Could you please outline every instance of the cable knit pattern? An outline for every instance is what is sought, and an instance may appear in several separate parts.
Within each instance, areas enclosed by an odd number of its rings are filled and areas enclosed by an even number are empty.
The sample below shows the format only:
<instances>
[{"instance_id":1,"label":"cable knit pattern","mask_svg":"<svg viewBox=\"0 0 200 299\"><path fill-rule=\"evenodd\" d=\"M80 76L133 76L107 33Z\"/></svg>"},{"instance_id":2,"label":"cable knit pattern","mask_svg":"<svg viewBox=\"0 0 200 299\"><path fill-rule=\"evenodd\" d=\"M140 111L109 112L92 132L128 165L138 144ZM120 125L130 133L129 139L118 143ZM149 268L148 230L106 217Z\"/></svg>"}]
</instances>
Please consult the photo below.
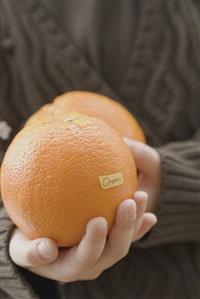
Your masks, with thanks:
<instances>
[{"instance_id":1,"label":"cable knit pattern","mask_svg":"<svg viewBox=\"0 0 200 299\"><path fill-rule=\"evenodd\" d=\"M0 17L2 25L2 29L1 50L4 56L0 57L2 68L7 70L6 74L2 74L3 80L1 83L1 91L3 98L9 98L9 102L4 103L5 107L1 114L8 116L8 121L14 128L12 136L13 137L28 116L31 114L47 101L51 100L57 95L66 91L74 89L90 90L105 94L115 96L111 89L86 62L73 44L59 27L55 19L52 18L47 9L40 1L23 1L19 0L11 1L7 1L1 0L0 4L2 13ZM21 105L16 107L15 100L21 98ZM16 66L13 70L13 55L16 60ZM1 148L5 149L5 143ZM9 110L9 116L6 115ZM12 90L9 86L13 86Z\"/></svg>"},{"instance_id":2,"label":"cable knit pattern","mask_svg":"<svg viewBox=\"0 0 200 299\"><path fill-rule=\"evenodd\" d=\"M200 240L200 227L196 224L200 223L200 158L200 143L190 141L190 143L186 142L171 144L166 147L160 148L159 151L162 163L161 168L161 175L162 179L161 186L161 192L158 204L155 212L159 217L158 225L140 243L140 245L154 245L163 243L167 243L185 241L193 241Z\"/></svg>"},{"instance_id":3,"label":"cable knit pattern","mask_svg":"<svg viewBox=\"0 0 200 299\"><path fill-rule=\"evenodd\" d=\"M191 0L138 0L138 12L136 29L128 65L117 94L112 89L85 58L73 41L69 34L65 32L42 0L0 0L0 107L1 111L0 130L12 129L11 133L0 134L0 160L2 160L7 147L28 116L45 103L52 100L55 96L69 90L78 89L95 91L119 99L137 116L145 131L149 144L157 148L161 157L161 189L160 196L155 212L159 220L157 225L141 240L133 244L127 257L106 271L96 281L82 281L71 283L58 287L55 282L40 277L15 265L11 260L8 252L9 240L13 226L0 201L0 297L7 299L64 299L105 299L109 298L120 299L200 299L200 131L200 8L199 1Z\"/></svg>"},{"instance_id":4,"label":"cable knit pattern","mask_svg":"<svg viewBox=\"0 0 200 299\"><path fill-rule=\"evenodd\" d=\"M190 110L190 105L198 108L200 85L199 77L200 77L199 53L200 45L200 33L199 35L200 22L195 7L191 5L191 1L181 1L143 1L145 4L141 14L139 27L136 35L129 67L123 82L121 94L126 98L130 109L136 109L143 120L146 129L149 134L154 136L153 143L161 144L170 140L179 140L189 138L192 131L199 123L199 112ZM190 17L194 15L194 19Z\"/></svg>"}]
</instances>

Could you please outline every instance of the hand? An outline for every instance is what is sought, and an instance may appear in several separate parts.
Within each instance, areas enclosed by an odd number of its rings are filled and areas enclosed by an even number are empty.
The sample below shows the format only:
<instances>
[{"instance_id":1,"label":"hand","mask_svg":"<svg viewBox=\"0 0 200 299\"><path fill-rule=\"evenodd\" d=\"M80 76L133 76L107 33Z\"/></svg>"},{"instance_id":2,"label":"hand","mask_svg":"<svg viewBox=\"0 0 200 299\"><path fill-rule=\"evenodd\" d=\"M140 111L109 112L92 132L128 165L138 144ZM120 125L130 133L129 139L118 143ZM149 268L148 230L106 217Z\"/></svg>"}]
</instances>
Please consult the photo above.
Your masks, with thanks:
<instances>
[{"instance_id":1,"label":"hand","mask_svg":"<svg viewBox=\"0 0 200 299\"><path fill-rule=\"evenodd\" d=\"M147 211L154 211L159 196L160 182L160 157L157 151L151 147L142 143L125 138L123 139L129 147L133 155L136 165L136 167L139 173L138 176L138 185L137 189L145 191L149 195L149 199L147 207Z\"/></svg>"},{"instance_id":2,"label":"hand","mask_svg":"<svg viewBox=\"0 0 200 299\"><path fill-rule=\"evenodd\" d=\"M80 280L91 280L96 278L106 269L110 267L126 256L133 240L140 238L149 231L156 222L156 218L153 214L149 213L145 216L144 212L146 208L147 200L147 194L143 192L135 192L134 199L128 199L122 202L118 207L114 224L108 237L107 236L107 223L105 219L101 217L94 218L87 224L86 232L79 245L69 248L57 248L56 243L51 240L46 238L42 238L34 240L29 240L19 229L15 229L12 235L9 246L9 252L12 260L19 266L24 267L41 276L62 282L70 282Z\"/></svg>"}]
</instances>

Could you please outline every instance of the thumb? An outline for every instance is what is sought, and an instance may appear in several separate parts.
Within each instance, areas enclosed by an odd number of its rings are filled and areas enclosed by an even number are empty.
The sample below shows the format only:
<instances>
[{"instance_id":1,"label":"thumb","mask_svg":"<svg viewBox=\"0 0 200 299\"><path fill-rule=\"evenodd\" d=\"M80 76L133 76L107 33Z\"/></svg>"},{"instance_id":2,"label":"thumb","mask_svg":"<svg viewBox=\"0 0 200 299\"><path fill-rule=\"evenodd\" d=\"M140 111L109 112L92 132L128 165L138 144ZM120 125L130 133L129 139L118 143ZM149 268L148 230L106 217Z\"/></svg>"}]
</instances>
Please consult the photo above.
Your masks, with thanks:
<instances>
[{"instance_id":1,"label":"thumb","mask_svg":"<svg viewBox=\"0 0 200 299\"><path fill-rule=\"evenodd\" d=\"M33 240L29 240L19 229L15 229L11 238L9 246L9 253L12 260L19 266L28 268L41 266L49 263L53 261L57 258L58 254L58 248L55 242L49 239L45 238L41 238Z\"/></svg>"},{"instance_id":2,"label":"thumb","mask_svg":"<svg viewBox=\"0 0 200 299\"><path fill-rule=\"evenodd\" d=\"M156 150L147 145L137 141L129 139L124 137L123 139L131 151L133 155L135 161L136 167L139 171L148 176L149 174L151 175L153 171L155 166L155 161L156 163L159 158L159 156Z\"/></svg>"}]
</instances>

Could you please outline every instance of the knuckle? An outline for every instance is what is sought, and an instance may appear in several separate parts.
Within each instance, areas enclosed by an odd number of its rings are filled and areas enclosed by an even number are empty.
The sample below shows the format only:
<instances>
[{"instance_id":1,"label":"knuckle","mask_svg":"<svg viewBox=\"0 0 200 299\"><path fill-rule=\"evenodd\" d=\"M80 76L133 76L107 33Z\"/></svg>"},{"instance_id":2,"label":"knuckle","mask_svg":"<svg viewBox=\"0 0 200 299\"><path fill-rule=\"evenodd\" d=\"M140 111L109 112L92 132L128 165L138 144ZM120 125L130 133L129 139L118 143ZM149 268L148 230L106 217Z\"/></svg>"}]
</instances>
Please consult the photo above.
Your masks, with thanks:
<instances>
[{"instance_id":1,"label":"knuckle","mask_svg":"<svg viewBox=\"0 0 200 299\"><path fill-rule=\"evenodd\" d=\"M98 273L94 273L91 275L90 276L90 277L86 279L88 280L94 280L98 278L101 274L103 272L96 272Z\"/></svg>"},{"instance_id":2,"label":"knuckle","mask_svg":"<svg viewBox=\"0 0 200 299\"><path fill-rule=\"evenodd\" d=\"M125 247L123 248L121 248L117 250L116 258L117 260L120 259L124 258L128 253L129 249L130 248Z\"/></svg>"},{"instance_id":3,"label":"knuckle","mask_svg":"<svg viewBox=\"0 0 200 299\"><path fill-rule=\"evenodd\" d=\"M116 228L122 233L125 232L123 233L125 233L127 229L132 229L134 226L136 220L134 219L136 218L130 219L132 218L127 219L129 218L124 218L123 221L119 222L120 223L115 223ZM121 232L122 230L123 232Z\"/></svg>"},{"instance_id":4,"label":"knuckle","mask_svg":"<svg viewBox=\"0 0 200 299\"><path fill-rule=\"evenodd\" d=\"M36 264L36 260L35 256L31 250L28 250L25 255L25 259L27 264L27 266L34 266L35 262Z\"/></svg>"},{"instance_id":5,"label":"knuckle","mask_svg":"<svg viewBox=\"0 0 200 299\"><path fill-rule=\"evenodd\" d=\"M133 228L135 223L135 219L128 219L126 223L126 228L128 228L132 229Z\"/></svg>"},{"instance_id":6,"label":"knuckle","mask_svg":"<svg viewBox=\"0 0 200 299\"><path fill-rule=\"evenodd\" d=\"M65 283L69 283L77 280L78 279L77 275L72 274L68 274L64 273L60 275L59 280L60 282Z\"/></svg>"},{"instance_id":7,"label":"knuckle","mask_svg":"<svg viewBox=\"0 0 200 299\"><path fill-rule=\"evenodd\" d=\"M66 283L70 282L66 276L62 275L60 275L59 280L58 278L59 282L64 283Z\"/></svg>"},{"instance_id":8,"label":"knuckle","mask_svg":"<svg viewBox=\"0 0 200 299\"><path fill-rule=\"evenodd\" d=\"M80 272L81 272L86 269L90 269L92 267L94 258L92 256L91 259L87 259L81 264L83 265L80 265L79 273Z\"/></svg>"},{"instance_id":9,"label":"knuckle","mask_svg":"<svg viewBox=\"0 0 200 299\"><path fill-rule=\"evenodd\" d=\"M79 274L76 270L75 273L73 270L73 273L65 273L61 274L60 278L59 276L59 281L62 283L67 283L79 280L94 280L98 278L102 273L104 271L97 271L96 273L96 271L88 275L86 275L80 271Z\"/></svg>"},{"instance_id":10,"label":"knuckle","mask_svg":"<svg viewBox=\"0 0 200 299\"><path fill-rule=\"evenodd\" d=\"M91 254L90 256L87 255L78 260L77 261L78 268L76 272L81 274L83 272L86 270L89 270L93 265L96 260L96 258L95 254Z\"/></svg>"},{"instance_id":11,"label":"knuckle","mask_svg":"<svg viewBox=\"0 0 200 299\"><path fill-rule=\"evenodd\" d=\"M92 243L94 243L99 242L97 243L102 242L100 241L104 239L106 234L100 234L96 232L94 234L90 236L90 242Z\"/></svg>"},{"instance_id":12,"label":"knuckle","mask_svg":"<svg viewBox=\"0 0 200 299\"><path fill-rule=\"evenodd\" d=\"M160 156L158 152L154 149L150 149L152 150L152 156L155 162L158 164L160 163Z\"/></svg>"},{"instance_id":13,"label":"knuckle","mask_svg":"<svg viewBox=\"0 0 200 299\"><path fill-rule=\"evenodd\" d=\"M13 251L13 247L10 242L9 247L9 255L14 262L15 262L16 259L15 258L14 249Z\"/></svg>"},{"instance_id":14,"label":"knuckle","mask_svg":"<svg viewBox=\"0 0 200 299\"><path fill-rule=\"evenodd\" d=\"M87 280L94 280L98 278L99 276L100 275L96 274L92 276Z\"/></svg>"},{"instance_id":15,"label":"knuckle","mask_svg":"<svg viewBox=\"0 0 200 299\"><path fill-rule=\"evenodd\" d=\"M65 280L67 277L68 282L74 281L78 280L81 276L83 276L86 271L86 270L85 266L79 265L75 266L74 265L73 269L69 270L68 273L65 273Z\"/></svg>"}]
</instances>

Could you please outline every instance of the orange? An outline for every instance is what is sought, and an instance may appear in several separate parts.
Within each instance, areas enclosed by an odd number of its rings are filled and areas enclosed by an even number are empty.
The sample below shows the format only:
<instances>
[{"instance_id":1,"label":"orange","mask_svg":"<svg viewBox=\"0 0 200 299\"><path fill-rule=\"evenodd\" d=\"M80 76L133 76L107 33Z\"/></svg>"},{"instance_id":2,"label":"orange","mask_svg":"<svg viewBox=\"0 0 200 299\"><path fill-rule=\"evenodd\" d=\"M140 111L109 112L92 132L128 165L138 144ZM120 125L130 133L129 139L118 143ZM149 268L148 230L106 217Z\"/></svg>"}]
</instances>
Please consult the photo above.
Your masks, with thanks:
<instances>
[{"instance_id":1,"label":"orange","mask_svg":"<svg viewBox=\"0 0 200 299\"><path fill-rule=\"evenodd\" d=\"M74 91L63 94L54 99L53 104L46 104L29 119L27 125L36 121L42 121L48 119L56 120L61 119L69 112L76 112L86 114L103 120L109 124L118 131L119 135L145 143L145 137L142 129L137 121L133 116L126 108L116 101L102 95L90 92L82 91Z\"/></svg>"},{"instance_id":2,"label":"orange","mask_svg":"<svg viewBox=\"0 0 200 299\"><path fill-rule=\"evenodd\" d=\"M107 124L101 120L77 114L70 114L61 121L47 121L42 123L38 122L21 130L16 136L6 152L2 165L1 174L1 188L3 201L8 213L15 224L30 238L48 237L56 241L59 246L72 246L78 243L84 234L87 222L94 217L101 216L107 218L109 230L112 227L116 210L121 201L132 197L136 189L136 169L132 155L128 148L116 131Z\"/></svg>"}]
</instances>

